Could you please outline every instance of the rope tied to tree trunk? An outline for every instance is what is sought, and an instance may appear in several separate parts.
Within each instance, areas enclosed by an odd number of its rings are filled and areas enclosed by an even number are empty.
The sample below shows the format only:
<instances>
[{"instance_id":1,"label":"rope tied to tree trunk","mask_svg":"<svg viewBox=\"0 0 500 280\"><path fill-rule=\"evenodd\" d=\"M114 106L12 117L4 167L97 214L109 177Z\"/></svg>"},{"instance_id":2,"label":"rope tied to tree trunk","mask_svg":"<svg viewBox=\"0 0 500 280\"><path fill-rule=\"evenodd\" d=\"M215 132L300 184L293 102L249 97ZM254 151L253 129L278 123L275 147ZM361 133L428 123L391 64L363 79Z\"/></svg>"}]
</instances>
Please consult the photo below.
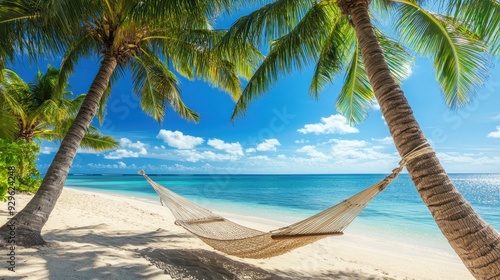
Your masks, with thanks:
<instances>
[{"instance_id":1,"label":"rope tied to tree trunk","mask_svg":"<svg viewBox=\"0 0 500 280\"><path fill-rule=\"evenodd\" d=\"M403 156L398 165L399 166L392 170L392 173L385 177L382 181L385 182L381 185L381 189L383 189L390 183L395 179L397 178L399 174L409 161L410 161L423 155L434 152L432 148L428 142L426 142L416 147L409 152L404 156Z\"/></svg>"}]
</instances>

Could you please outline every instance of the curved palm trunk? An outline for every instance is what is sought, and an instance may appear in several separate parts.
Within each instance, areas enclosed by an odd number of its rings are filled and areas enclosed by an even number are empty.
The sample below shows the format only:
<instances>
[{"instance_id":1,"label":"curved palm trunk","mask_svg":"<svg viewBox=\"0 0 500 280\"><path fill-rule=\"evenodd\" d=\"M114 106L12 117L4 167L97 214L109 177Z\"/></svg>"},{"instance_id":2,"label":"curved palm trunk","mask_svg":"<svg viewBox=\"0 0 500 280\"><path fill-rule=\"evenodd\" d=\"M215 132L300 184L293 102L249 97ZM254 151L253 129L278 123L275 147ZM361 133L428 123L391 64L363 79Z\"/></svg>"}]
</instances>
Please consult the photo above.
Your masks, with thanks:
<instances>
[{"instance_id":1,"label":"curved palm trunk","mask_svg":"<svg viewBox=\"0 0 500 280\"><path fill-rule=\"evenodd\" d=\"M57 200L60 195L77 151L84 136L97 110L99 102L105 90L108 86L110 78L117 64L117 60L114 57L107 53L104 58L100 68L90 88L74 121L63 140L42 182L41 186L35 195L22 211L19 212L11 221L0 228L1 242L5 242L10 234L12 221L14 223L15 233L15 241L17 245L28 246L41 245L46 244L41 235L41 230L47 221L49 216L55 205Z\"/></svg>"},{"instance_id":2,"label":"curved palm trunk","mask_svg":"<svg viewBox=\"0 0 500 280\"><path fill-rule=\"evenodd\" d=\"M483 220L457 190L444 170L434 152L430 152L408 161L406 167L420 195L432 214L438 226L453 248L460 257L473 276L479 279L498 279L500 275L500 234L490 225ZM368 0L345 0L338 4L346 15L350 16L354 27L369 79L399 153L402 157L417 147L428 143L413 115L412 111L400 87L392 76L387 65L381 48L373 31L368 12Z\"/></svg>"}]
</instances>

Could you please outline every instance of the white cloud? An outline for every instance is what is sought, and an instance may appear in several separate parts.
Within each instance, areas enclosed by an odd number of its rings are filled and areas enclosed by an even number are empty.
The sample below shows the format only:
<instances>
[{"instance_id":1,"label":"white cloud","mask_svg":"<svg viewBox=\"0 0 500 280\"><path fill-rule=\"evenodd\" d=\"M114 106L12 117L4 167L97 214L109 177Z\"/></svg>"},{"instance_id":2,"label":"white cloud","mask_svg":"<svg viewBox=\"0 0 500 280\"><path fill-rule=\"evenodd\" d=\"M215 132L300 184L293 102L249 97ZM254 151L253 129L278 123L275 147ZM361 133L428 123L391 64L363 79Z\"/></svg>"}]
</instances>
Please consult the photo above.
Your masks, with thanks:
<instances>
[{"instance_id":1,"label":"white cloud","mask_svg":"<svg viewBox=\"0 0 500 280\"><path fill-rule=\"evenodd\" d=\"M281 145L277 139L273 138L271 139L267 139L258 145L256 148L259 151L277 151L276 146L280 146Z\"/></svg>"},{"instance_id":2,"label":"white cloud","mask_svg":"<svg viewBox=\"0 0 500 280\"><path fill-rule=\"evenodd\" d=\"M135 143L130 140L127 138L121 138L119 142L120 143L120 147L129 148L142 149L140 150L145 149L145 144L139 141L135 142Z\"/></svg>"},{"instance_id":3,"label":"white cloud","mask_svg":"<svg viewBox=\"0 0 500 280\"><path fill-rule=\"evenodd\" d=\"M89 148L82 148L80 147L77 152L79 154L101 154L102 152L103 151L99 151L93 150Z\"/></svg>"},{"instance_id":4,"label":"white cloud","mask_svg":"<svg viewBox=\"0 0 500 280\"><path fill-rule=\"evenodd\" d=\"M114 151L109 153L109 154L104 156L105 159L113 159L132 158L136 158L140 156L139 152L135 152L130 150L122 149L118 149Z\"/></svg>"},{"instance_id":5,"label":"white cloud","mask_svg":"<svg viewBox=\"0 0 500 280\"><path fill-rule=\"evenodd\" d=\"M115 150L104 156L105 159L113 159L132 158L136 158L147 154L146 144L143 143L139 141L135 142L133 142L127 138L121 138L119 142L120 144L120 148Z\"/></svg>"},{"instance_id":6,"label":"white cloud","mask_svg":"<svg viewBox=\"0 0 500 280\"><path fill-rule=\"evenodd\" d=\"M260 156L256 156L248 157L249 160L267 161L270 161L270 158L268 156L258 155Z\"/></svg>"},{"instance_id":7,"label":"white cloud","mask_svg":"<svg viewBox=\"0 0 500 280\"><path fill-rule=\"evenodd\" d=\"M211 151L207 151L201 152L194 150L177 150L177 155L181 156L181 160L192 162L205 161L225 161L229 160L231 161L236 160L240 158L240 155L232 154L226 153L228 154L215 153Z\"/></svg>"},{"instance_id":8,"label":"white cloud","mask_svg":"<svg viewBox=\"0 0 500 280\"><path fill-rule=\"evenodd\" d=\"M256 149L254 148L249 148L244 151L247 153L252 153L256 152Z\"/></svg>"},{"instance_id":9,"label":"white cloud","mask_svg":"<svg viewBox=\"0 0 500 280\"><path fill-rule=\"evenodd\" d=\"M497 131L492 132L487 135L487 137L498 138L500 138L500 126L498 126L496 127Z\"/></svg>"},{"instance_id":10,"label":"white cloud","mask_svg":"<svg viewBox=\"0 0 500 280\"><path fill-rule=\"evenodd\" d=\"M179 131L173 131L161 129L156 137L157 138L162 140L170 146L179 149L192 149L198 145L202 144L204 142L203 138L186 135Z\"/></svg>"},{"instance_id":11,"label":"white cloud","mask_svg":"<svg viewBox=\"0 0 500 280\"><path fill-rule=\"evenodd\" d=\"M301 144L308 143L311 141L307 140L301 139L299 140L297 140L293 141L297 144Z\"/></svg>"},{"instance_id":12,"label":"white cloud","mask_svg":"<svg viewBox=\"0 0 500 280\"><path fill-rule=\"evenodd\" d=\"M492 119L495 120L500 120L500 114L498 115L493 117Z\"/></svg>"},{"instance_id":13,"label":"white cloud","mask_svg":"<svg viewBox=\"0 0 500 280\"><path fill-rule=\"evenodd\" d=\"M306 154L313 159L321 161L324 161L329 159L329 157L323 153L318 151L315 146L307 145L297 150L297 152L305 153Z\"/></svg>"},{"instance_id":14,"label":"white cloud","mask_svg":"<svg viewBox=\"0 0 500 280\"><path fill-rule=\"evenodd\" d=\"M370 105L370 108L373 110L380 110L380 106L376 100L373 100Z\"/></svg>"},{"instance_id":15,"label":"white cloud","mask_svg":"<svg viewBox=\"0 0 500 280\"><path fill-rule=\"evenodd\" d=\"M336 133L340 134L357 133L360 131L357 128L351 127L348 123L346 118L338 114L325 118L323 116L321 119L321 123L311 124L306 124L303 128L296 130L299 132L305 134L309 133L320 134L332 134Z\"/></svg>"},{"instance_id":16,"label":"white cloud","mask_svg":"<svg viewBox=\"0 0 500 280\"><path fill-rule=\"evenodd\" d=\"M381 144L386 144L384 145L392 144L394 143L392 137L386 137L384 138L372 138L371 140Z\"/></svg>"},{"instance_id":17,"label":"white cloud","mask_svg":"<svg viewBox=\"0 0 500 280\"><path fill-rule=\"evenodd\" d=\"M53 152L57 151L57 148L53 147L49 147L45 146L44 148L43 146L40 150L40 153L43 154L51 154Z\"/></svg>"},{"instance_id":18,"label":"white cloud","mask_svg":"<svg viewBox=\"0 0 500 280\"><path fill-rule=\"evenodd\" d=\"M329 142L335 143L331 148L332 154L335 158L342 159L347 161L358 160L365 161L369 160L369 161L386 159L390 159L394 156L384 153L377 151L383 147L378 146L374 146L370 143L366 141L362 140L353 140L331 139Z\"/></svg>"},{"instance_id":19,"label":"white cloud","mask_svg":"<svg viewBox=\"0 0 500 280\"><path fill-rule=\"evenodd\" d=\"M497 168L500 164L500 156L486 155L482 153L470 153L448 152L449 153L438 152L437 155L446 170L450 172L489 172L494 173L498 172L498 168Z\"/></svg>"},{"instance_id":20,"label":"white cloud","mask_svg":"<svg viewBox=\"0 0 500 280\"><path fill-rule=\"evenodd\" d=\"M91 163L87 164L88 167L96 169L137 169L137 166L134 164L130 164L132 165L128 166L124 163L120 161L116 164L106 164L98 163L100 164Z\"/></svg>"},{"instance_id":21,"label":"white cloud","mask_svg":"<svg viewBox=\"0 0 500 280\"><path fill-rule=\"evenodd\" d=\"M207 143L209 145L215 148L215 149L222 150L230 154L241 156L243 156L243 151L242 147L239 142L231 143L226 143L222 140L214 138L215 139L209 139Z\"/></svg>"}]
</instances>

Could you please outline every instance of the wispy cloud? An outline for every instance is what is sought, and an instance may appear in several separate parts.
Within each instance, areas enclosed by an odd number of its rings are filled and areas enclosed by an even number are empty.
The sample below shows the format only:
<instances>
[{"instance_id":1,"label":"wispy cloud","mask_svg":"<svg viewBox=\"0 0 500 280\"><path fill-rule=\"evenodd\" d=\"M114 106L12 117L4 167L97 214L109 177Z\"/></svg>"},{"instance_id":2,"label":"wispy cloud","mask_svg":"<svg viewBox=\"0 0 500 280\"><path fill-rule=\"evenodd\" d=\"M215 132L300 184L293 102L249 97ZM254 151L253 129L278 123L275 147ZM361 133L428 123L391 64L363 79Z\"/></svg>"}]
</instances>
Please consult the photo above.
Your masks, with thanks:
<instances>
[{"instance_id":1,"label":"wispy cloud","mask_svg":"<svg viewBox=\"0 0 500 280\"><path fill-rule=\"evenodd\" d=\"M51 154L53 152L57 151L57 148L55 147L43 146L42 148L41 146L40 153L43 154Z\"/></svg>"},{"instance_id":2,"label":"wispy cloud","mask_svg":"<svg viewBox=\"0 0 500 280\"><path fill-rule=\"evenodd\" d=\"M98 163L100 164L90 163L86 165L89 167L95 169L137 169L137 166L134 164L128 165L121 161L116 162L118 163L112 164L106 164Z\"/></svg>"},{"instance_id":3,"label":"wispy cloud","mask_svg":"<svg viewBox=\"0 0 500 280\"><path fill-rule=\"evenodd\" d=\"M303 128L296 130L299 132L304 134L313 133L317 135L320 134L335 134L333 133L341 134L358 133L359 131L358 129L353 127L349 125L346 118L338 114L327 117L322 117L320 123L310 124L306 124Z\"/></svg>"},{"instance_id":4,"label":"wispy cloud","mask_svg":"<svg viewBox=\"0 0 500 280\"><path fill-rule=\"evenodd\" d=\"M216 149L225 151L227 153L240 156L243 156L243 150L241 145L239 142L231 143L226 143L222 140L214 138L215 139L211 139L206 143Z\"/></svg>"},{"instance_id":5,"label":"wispy cloud","mask_svg":"<svg viewBox=\"0 0 500 280\"><path fill-rule=\"evenodd\" d=\"M331 148L333 156L340 159L353 161L354 160L368 160L389 159L390 155L377 151L380 147L374 146L369 142L362 140L352 140L334 139L329 140L334 144Z\"/></svg>"},{"instance_id":6,"label":"wispy cloud","mask_svg":"<svg viewBox=\"0 0 500 280\"><path fill-rule=\"evenodd\" d=\"M260 155L258 156L253 156L247 158L250 160L265 161L270 161L271 159L267 156Z\"/></svg>"},{"instance_id":7,"label":"wispy cloud","mask_svg":"<svg viewBox=\"0 0 500 280\"><path fill-rule=\"evenodd\" d=\"M329 159L330 157L321 152L316 149L316 147L309 145L307 145L297 150L297 152L302 153L304 153L310 157L311 159L321 161L325 161Z\"/></svg>"},{"instance_id":8,"label":"wispy cloud","mask_svg":"<svg viewBox=\"0 0 500 280\"><path fill-rule=\"evenodd\" d=\"M143 143L139 141L135 142L133 142L127 138L121 138L119 142L120 144L120 148L104 156L105 159L113 159L132 158L136 158L140 156L143 156L147 154L146 144Z\"/></svg>"},{"instance_id":9,"label":"wispy cloud","mask_svg":"<svg viewBox=\"0 0 500 280\"><path fill-rule=\"evenodd\" d=\"M394 143L392 137L388 137L390 136L383 138L372 138L371 140L378 143L386 145L392 144Z\"/></svg>"},{"instance_id":10,"label":"wispy cloud","mask_svg":"<svg viewBox=\"0 0 500 280\"><path fill-rule=\"evenodd\" d=\"M297 140L293 141L297 144L300 144L309 143L310 141L311 140L299 139L301 140Z\"/></svg>"},{"instance_id":11,"label":"wispy cloud","mask_svg":"<svg viewBox=\"0 0 500 280\"><path fill-rule=\"evenodd\" d=\"M273 138L271 139L267 139L261 143L256 147L256 150L261 151L276 151L277 149L276 147L281 145L279 141L277 139Z\"/></svg>"},{"instance_id":12,"label":"wispy cloud","mask_svg":"<svg viewBox=\"0 0 500 280\"><path fill-rule=\"evenodd\" d=\"M373 110L380 110L380 106L376 100L373 100L370 104L370 108Z\"/></svg>"},{"instance_id":13,"label":"wispy cloud","mask_svg":"<svg viewBox=\"0 0 500 280\"><path fill-rule=\"evenodd\" d=\"M233 161L238 159L242 156L241 155L225 153L215 153L211 151L184 150L177 150L176 153L181 156L181 159L185 159L183 160L191 162L208 161L228 161L226 160Z\"/></svg>"},{"instance_id":14,"label":"wispy cloud","mask_svg":"<svg viewBox=\"0 0 500 280\"><path fill-rule=\"evenodd\" d=\"M204 139L200 137L196 137L188 135L184 135L181 131L173 131L161 129L156 137L157 138L162 140L171 147L179 149L192 149L198 145L202 144L204 141Z\"/></svg>"},{"instance_id":15,"label":"wispy cloud","mask_svg":"<svg viewBox=\"0 0 500 280\"><path fill-rule=\"evenodd\" d=\"M497 126L496 129L498 131L490 132L487 136L487 137L496 138L500 138L500 126Z\"/></svg>"}]
</instances>

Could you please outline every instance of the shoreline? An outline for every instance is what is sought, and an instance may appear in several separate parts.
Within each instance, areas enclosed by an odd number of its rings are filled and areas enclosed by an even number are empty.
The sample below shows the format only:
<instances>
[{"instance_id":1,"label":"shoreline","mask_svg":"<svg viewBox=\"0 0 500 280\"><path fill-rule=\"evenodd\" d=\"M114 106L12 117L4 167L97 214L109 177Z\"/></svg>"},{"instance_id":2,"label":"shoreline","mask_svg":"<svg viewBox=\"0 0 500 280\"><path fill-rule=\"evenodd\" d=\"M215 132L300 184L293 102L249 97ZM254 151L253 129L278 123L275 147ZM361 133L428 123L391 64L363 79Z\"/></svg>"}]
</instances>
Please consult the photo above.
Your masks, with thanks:
<instances>
[{"instance_id":1,"label":"shoreline","mask_svg":"<svg viewBox=\"0 0 500 280\"><path fill-rule=\"evenodd\" d=\"M167 207L160 206L159 201L128 197L120 194L97 192L65 187L61 196L42 233L46 240L55 242L53 246L37 248L19 248L17 254L22 261L14 274L9 274L7 269L0 270L0 276L25 277L29 279L79 277L84 279L109 277L115 279L196 279L218 275L233 275L229 279L390 279L474 279L456 256L446 256L427 251L423 248L413 248L386 240L348 232L342 236L324 239L281 256L268 259L244 259L228 256L214 250L180 227L174 225L174 219ZM234 221L261 230L268 230L286 225L262 218L217 212ZM19 210L32 196L19 194ZM7 218L2 211L2 223ZM228 263L233 271L227 271ZM7 205L2 202L0 210Z\"/></svg>"}]
</instances>

